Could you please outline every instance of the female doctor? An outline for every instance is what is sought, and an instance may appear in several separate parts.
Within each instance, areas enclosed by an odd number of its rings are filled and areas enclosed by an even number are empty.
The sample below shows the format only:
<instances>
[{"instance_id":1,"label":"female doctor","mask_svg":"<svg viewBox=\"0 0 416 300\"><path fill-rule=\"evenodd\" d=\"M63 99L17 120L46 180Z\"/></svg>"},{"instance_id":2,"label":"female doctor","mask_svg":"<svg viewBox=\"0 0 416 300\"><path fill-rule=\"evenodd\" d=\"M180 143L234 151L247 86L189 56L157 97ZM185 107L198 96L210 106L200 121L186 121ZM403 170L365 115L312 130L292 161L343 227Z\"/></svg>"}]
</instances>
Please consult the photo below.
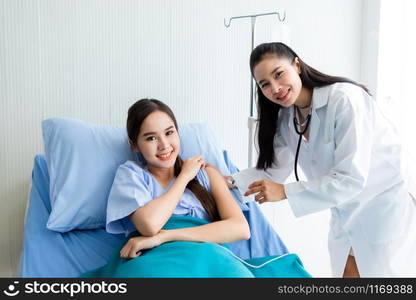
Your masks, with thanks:
<instances>
[{"instance_id":1,"label":"female doctor","mask_svg":"<svg viewBox=\"0 0 416 300\"><path fill-rule=\"evenodd\" d=\"M259 155L256 167L244 170L232 176L231 182L247 195L253 194L259 203L287 200L295 216L301 216L331 208L331 217L329 237L329 249L333 276L342 277L416 277L416 207L409 192L409 181L403 166L401 145L393 128L379 111L366 88L346 78L329 76L314 69L303 62L292 49L281 43L265 43L255 48L251 54L250 61L251 72L257 84L258 98L258 139ZM297 182L283 184L294 169ZM308 179L300 181L297 172L299 166Z\"/></svg>"}]
</instances>

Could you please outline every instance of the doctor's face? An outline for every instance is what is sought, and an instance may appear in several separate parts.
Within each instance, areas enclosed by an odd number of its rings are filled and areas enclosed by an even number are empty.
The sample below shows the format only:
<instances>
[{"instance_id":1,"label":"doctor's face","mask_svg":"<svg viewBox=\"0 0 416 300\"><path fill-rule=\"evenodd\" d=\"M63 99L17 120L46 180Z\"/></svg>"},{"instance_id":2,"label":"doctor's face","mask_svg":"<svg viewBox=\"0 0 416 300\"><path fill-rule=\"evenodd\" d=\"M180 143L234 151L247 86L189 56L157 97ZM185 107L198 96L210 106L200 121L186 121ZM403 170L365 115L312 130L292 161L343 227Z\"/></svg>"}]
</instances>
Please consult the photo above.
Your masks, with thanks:
<instances>
[{"instance_id":1,"label":"doctor's face","mask_svg":"<svg viewBox=\"0 0 416 300\"><path fill-rule=\"evenodd\" d=\"M133 149L133 150L141 153L146 161L149 169L156 168L171 169L174 165L180 149L180 139L177 130L173 121L165 112L159 111L154 111L146 117L141 126L137 140L137 145Z\"/></svg>"},{"instance_id":2,"label":"doctor's face","mask_svg":"<svg viewBox=\"0 0 416 300\"><path fill-rule=\"evenodd\" d=\"M293 63L293 65L286 57L279 57L274 54L266 54L260 62L254 67L253 72L254 77L264 96L271 101L285 107L289 107L296 103L302 89L302 83L299 75L300 73L300 64L297 57Z\"/></svg>"}]
</instances>

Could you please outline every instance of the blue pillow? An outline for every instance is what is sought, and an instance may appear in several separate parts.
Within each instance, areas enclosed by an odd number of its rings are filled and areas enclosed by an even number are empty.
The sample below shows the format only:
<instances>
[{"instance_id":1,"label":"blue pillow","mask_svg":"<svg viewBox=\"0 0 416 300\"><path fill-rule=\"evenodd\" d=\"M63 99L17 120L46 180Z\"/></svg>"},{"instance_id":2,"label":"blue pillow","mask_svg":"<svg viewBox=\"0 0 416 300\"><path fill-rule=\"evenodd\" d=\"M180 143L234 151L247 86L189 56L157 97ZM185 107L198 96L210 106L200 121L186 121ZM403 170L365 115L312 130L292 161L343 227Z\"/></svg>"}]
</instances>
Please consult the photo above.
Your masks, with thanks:
<instances>
[{"instance_id":1,"label":"blue pillow","mask_svg":"<svg viewBox=\"0 0 416 300\"><path fill-rule=\"evenodd\" d=\"M65 232L76 229L93 229L105 227L107 199L118 166L128 160L132 160L136 157L129 147L125 128L117 126L105 126L97 125L78 120L67 118L53 118L42 121L45 156L50 177L50 194L52 210L47 223L48 229L60 232ZM181 141L181 157L185 159L191 156L203 154L205 161L218 167L223 174L230 174L223 156L216 143L213 133L207 124L196 123L179 126L179 130Z\"/></svg>"}]
</instances>

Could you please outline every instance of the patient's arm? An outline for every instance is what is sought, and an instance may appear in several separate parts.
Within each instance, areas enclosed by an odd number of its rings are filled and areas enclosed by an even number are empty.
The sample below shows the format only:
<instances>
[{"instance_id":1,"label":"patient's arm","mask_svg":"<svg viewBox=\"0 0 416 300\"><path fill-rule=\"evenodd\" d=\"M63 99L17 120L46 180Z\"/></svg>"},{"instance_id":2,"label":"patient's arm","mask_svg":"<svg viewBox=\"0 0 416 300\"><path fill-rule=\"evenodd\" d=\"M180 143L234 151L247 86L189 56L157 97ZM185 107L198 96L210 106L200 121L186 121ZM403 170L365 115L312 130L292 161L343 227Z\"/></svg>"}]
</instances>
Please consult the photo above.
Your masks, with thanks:
<instances>
[{"instance_id":1,"label":"patient's arm","mask_svg":"<svg viewBox=\"0 0 416 300\"><path fill-rule=\"evenodd\" d=\"M173 241L197 241L217 243L227 243L250 238L250 230L247 222L240 208L232 196L222 176L218 171L211 167L205 168L210 180L212 193L215 199L221 220L208 224L195 227L169 230L162 230L156 235L149 237L135 237L130 239L120 252L121 257L130 258L136 257L141 254L140 250L152 248L166 242Z\"/></svg>"},{"instance_id":2,"label":"patient's arm","mask_svg":"<svg viewBox=\"0 0 416 300\"><path fill-rule=\"evenodd\" d=\"M238 187L233 183L232 183L234 180L232 176L224 175L223 176L223 177L229 189L233 189ZM216 167L215 166L208 163L206 163L206 164L207 167L211 167L215 169L220 173L222 172Z\"/></svg>"},{"instance_id":3,"label":"patient's arm","mask_svg":"<svg viewBox=\"0 0 416 300\"><path fill-rule=\"evenodd\" d=\"M158 233L163 226L171 216L185 190L186 186L188 182L178 177L168 191L159 197L149 202L135 211L130 215L130 219L138 231L144 236L153 236Z\"/></svg>"},{"instance_id":4,"label":"patient's arm","mask_svg":"<svg viewBox=\"0 0 416 300\"><path fill-rule=\"evenodd\" d=\"M203 156L196 156L186 159L182 167L182 171L168 191L159 197L149 202L135 211L129 216L136 229L144 236L153 236L158 233L173 213L181 197L182 196L189 181L195 177L197 173L204 163L202 157Z\"/></svg>"},{"instance_id":5,"label":"patient's arm","mask_svg":"<svg viewBox=\"0 0 416 300\"><path fill-rule=\"evenodd\" d=\"M239 206L235 201L230 192L221 174L214 168L209 166L205 168L210 180L212 193L215 199L221 220L200 226L187 228L161 231L160 235L163 242L178 240L185 241L201 241L217 243L227 243L250 238L250 230L247 222Z\"/></svg>"}]
</instances>

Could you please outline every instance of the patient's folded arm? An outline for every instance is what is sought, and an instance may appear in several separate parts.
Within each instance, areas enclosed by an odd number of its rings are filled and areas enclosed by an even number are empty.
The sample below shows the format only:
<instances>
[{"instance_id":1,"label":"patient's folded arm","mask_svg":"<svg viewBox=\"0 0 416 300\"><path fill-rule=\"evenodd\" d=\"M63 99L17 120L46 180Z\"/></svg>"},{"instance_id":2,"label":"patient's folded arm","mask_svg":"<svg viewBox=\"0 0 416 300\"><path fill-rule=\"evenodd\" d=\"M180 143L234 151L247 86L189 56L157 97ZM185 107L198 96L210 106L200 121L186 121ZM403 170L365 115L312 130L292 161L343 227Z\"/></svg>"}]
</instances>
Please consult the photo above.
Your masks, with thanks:
<instances>
[{"instance_id":1,"label":"patient's folded arm","mask_svg":"<svg viewBox=\"0 0 416 300\"><path fill-rule=\"evenodd\" d=\"M153 236L158 233L172 215L181 197L185 190L187 184L187 180L182 180L182 178L178 177L174 184L169 188L167 192L134 211L129 217L137 230L144 236Z\"/></svg>"}]
</instances>

